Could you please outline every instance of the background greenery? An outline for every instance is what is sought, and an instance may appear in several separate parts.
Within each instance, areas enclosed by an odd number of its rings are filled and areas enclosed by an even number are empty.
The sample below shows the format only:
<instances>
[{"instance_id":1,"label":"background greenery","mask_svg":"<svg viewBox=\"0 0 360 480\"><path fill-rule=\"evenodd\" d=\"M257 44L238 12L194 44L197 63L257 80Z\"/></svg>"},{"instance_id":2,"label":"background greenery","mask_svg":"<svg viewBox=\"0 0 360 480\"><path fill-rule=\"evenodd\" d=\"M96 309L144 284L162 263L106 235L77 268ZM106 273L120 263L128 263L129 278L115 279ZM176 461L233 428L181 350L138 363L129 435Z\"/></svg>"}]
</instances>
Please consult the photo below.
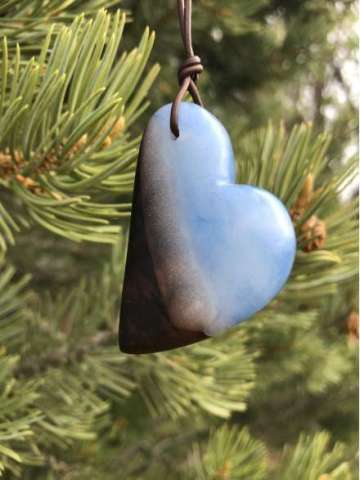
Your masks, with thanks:
<instances>
[{"instance_id":1,"label":"background greenery","mask_svg":"<svg viewBox=\"0 0 360 480\"><path fill-rule=\"evenodd\" d=\"M140 137L147 119L157 107L173 99L177 89L176 70L184 57L177 24L175 0L72 0L7 0L0 3L1 52L0 107L0 467L4 479L175 479L254 480L267 479L346 480L356 478L357 424L357 310L355 281L357 262L357 205L354 186L357 120L355 1L194 0L194 45L206 68L199 81L204 102L229 129L236 153L239 181L269 188L285 202L297 227L298 249L294 271L283 293L257 317L219 338L176 351L144 356L126 356L117 350L117 323L135 167Z\"/></svg>"}]
</instances>

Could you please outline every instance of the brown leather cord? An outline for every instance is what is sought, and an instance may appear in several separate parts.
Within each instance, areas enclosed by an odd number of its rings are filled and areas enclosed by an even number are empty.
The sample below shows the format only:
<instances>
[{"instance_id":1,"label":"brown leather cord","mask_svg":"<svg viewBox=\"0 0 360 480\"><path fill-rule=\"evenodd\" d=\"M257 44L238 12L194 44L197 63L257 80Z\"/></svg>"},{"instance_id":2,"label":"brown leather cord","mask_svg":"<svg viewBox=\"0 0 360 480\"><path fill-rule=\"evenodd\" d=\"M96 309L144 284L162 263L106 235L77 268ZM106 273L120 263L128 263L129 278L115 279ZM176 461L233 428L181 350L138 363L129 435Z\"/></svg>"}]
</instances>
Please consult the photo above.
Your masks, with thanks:
<instances>
[{"instance_id":1,"label":"brown leather cord","mask_svg":"<svg viewBox=\"0 0 360 480\"><path fill-rule=\"evenodd\" d=\"M186 53L187 58L178 70L178 79L180 88L172 105L170 119L170 128L175 137L179 137L178 115L181 102L187 91L191 94L194 102L199 105L203 106L199 91L196 85L197 80L199 75L203 70L200 57L194 54L192 43L191 23L192 7L191 0L178 0L178 11L180 27L180 30Z\"/></svg>"}]
</instances>

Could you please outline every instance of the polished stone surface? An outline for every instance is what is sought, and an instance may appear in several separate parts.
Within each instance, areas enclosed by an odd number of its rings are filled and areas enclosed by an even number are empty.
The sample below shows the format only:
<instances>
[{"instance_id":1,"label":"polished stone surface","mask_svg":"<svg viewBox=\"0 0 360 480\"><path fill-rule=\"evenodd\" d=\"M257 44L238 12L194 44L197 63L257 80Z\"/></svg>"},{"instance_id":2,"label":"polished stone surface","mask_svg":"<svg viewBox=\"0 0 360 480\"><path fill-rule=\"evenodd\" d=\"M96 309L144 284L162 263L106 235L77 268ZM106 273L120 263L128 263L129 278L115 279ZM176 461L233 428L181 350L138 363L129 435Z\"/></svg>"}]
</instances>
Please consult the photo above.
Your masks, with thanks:
<instances>
[{"instance_id":1,"label":"polished stone surface","mask_svg":"<svg viewBox=\"0 0 360 480\"><path fill-rule=\"evenodd\" d=\"M294 261L296 246L294 229L287 211L280 201L269 192L252 186L235 184L235 167L232 148L228 134L220 122L206 110L192 103L182 103L179 116L180 137L176 140L169 128L170 105L164 106L153 115L144 135L137 173L137 195L140 199L143 220L141 228L154 272L153 278L167 321L179 331L214 335L248 318L261 309L281 290L289 275ZM123 306L121 322L127 314ZM137 290L137 297L141 298L141 289Z\"/></svg>"}]
</instances>

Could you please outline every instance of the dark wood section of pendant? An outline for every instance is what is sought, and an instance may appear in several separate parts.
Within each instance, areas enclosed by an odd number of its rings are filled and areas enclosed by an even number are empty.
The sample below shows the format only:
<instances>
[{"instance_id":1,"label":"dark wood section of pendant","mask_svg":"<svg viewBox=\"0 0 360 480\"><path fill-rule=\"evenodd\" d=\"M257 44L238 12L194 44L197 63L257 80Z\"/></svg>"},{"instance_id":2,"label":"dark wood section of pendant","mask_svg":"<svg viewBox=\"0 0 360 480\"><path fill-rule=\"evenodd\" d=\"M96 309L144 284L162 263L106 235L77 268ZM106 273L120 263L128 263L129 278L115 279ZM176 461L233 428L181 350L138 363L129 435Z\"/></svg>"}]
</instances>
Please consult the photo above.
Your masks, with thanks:
<instances>
[{"instance_id":1,"label":"dark wood section of pendant","mask_svg":"<svg viewBox=\"0 0 360 480\"><path fill-rule=\"evenodd\" d=\"M196 332L181 330L174 327L168 317L157 282L145 232L144 221L144 213L142 201L139 170L141 166L141 153L140 153L135 182L129 241L120 314L119 339L120 350L126 353L137 354L151 353L173 349L191 344L207 338L202 332Z\"/></svg>"}]
</instances>

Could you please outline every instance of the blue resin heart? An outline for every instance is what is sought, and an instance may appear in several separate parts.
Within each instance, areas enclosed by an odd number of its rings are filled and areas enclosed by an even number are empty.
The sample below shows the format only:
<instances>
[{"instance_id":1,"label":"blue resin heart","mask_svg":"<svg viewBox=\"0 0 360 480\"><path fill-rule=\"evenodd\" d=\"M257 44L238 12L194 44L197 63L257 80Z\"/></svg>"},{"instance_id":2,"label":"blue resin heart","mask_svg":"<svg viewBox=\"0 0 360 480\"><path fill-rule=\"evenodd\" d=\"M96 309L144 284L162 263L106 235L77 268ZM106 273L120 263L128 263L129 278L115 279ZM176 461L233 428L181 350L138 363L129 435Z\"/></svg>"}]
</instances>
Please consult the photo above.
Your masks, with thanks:
<instances>
[{"instance_id":1,"label":"blue resin heart","mask_svg":"<svg viewBox=\"0 0 360 480\"><path fill-rule=\"evenodd\" d=\"M164 106L153 115L146 130L142 146L142 167L139 173L144 214L144 226L157 282L170 320L177 329L213 335L248 318L261 309L277 295L289 276L294 260L296 249L296 240L293 226L287 211L281 202L269 192L252 186L235 184L235 166L231 142L225 129L215 117L203 108L191 103L185 103L181 104L179 119L180 136L177 140L169 130L170 105Z\"/></svg>"}]
</instances>

